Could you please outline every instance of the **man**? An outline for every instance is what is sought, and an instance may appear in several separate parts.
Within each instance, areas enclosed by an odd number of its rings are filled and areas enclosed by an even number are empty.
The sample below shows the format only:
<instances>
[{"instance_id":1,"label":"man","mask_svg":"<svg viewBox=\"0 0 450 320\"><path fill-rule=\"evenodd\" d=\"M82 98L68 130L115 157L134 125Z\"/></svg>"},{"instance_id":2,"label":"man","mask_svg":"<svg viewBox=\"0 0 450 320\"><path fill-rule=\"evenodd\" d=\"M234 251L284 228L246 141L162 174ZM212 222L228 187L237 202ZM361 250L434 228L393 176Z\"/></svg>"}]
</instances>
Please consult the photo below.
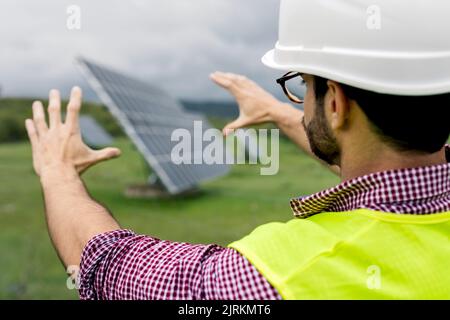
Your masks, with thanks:
<instances>
[{"instance_id":1,"label":"man","mask_svg":"<svg viewBox=\"0 0 450 320\"><path fill-rule=\"evenodd\" d=\"M64 124L60 117L60 99L57 91L50 91L49 110L49 128L45 122L43 105L37 101L33 106L33 120L27 120L26 125L32 146L35 172L39 175L44 193L49 234L64 265L80 265L80 298L86 299L329 299L450 298L449 254L450 208L450 147L445 145L450 133L450 43L441 43L431 24L445 25L449 6L443 1L436 1L435 6L425 5L416 10L404 1L376 1L389 13L384 34L372 36L354 28L365 14L359 5L370 5L364 0L358 4L316 1L282 0L279 40L278 47L264 58L265 63L279 69L294 70L278 80L292 102L304 103L304 112L279 101L245 77L217 72L210 77L236 97L240 107L240 117L225 127L224 132L252 124L274 122L300 147L339 174L343 181L340 185L307 197L291 200L295 218L287 223L272 223L260 227L246 237L225 248L214 245L194 245L164 241L122 230L106 209L89 196L80 178L81 173L95 163L118 156L121 151L111 148L95 152L83 145L78 128L78 114L81 104L81 90L73 88ZM404 14L406 21L423 21L425 27L412 39L406 40L401 22ZM304 99L289 92L287 82L304 79L307 89ZM328 34L319 26L326 22L330 27ZM318 45L317 40L331 43L330 47ZM362 33L368 38L356 41ZM399 44L410 50L400 51ZM343 32L335 38L332 32ZM416 49L421 42L425 48Z\"/></svg>"}]
</instances>

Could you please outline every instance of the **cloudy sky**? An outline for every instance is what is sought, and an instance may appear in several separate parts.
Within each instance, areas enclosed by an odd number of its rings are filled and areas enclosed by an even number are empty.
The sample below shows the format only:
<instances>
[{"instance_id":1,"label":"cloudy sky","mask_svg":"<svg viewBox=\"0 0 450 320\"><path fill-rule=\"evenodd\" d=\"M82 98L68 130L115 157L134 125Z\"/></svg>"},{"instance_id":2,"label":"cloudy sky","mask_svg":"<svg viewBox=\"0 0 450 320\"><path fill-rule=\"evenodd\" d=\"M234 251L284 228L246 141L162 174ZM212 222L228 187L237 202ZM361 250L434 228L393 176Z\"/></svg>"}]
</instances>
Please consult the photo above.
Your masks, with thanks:
<instances>
[{"instance_id":1,"label":"cloudy sky","mask_svg":"<svg viewBox=\"0 0 450 320\"><path fill-rule=\"evenodd\" d=\"M68 0L1 0L0 7L0 82L3 96L45 96L50 88L57 87L67 94L71 86L77 84L87 89L88 85L81 76L74 62L74 58L80 55L111 66L163 87L179 97L193 99L223 99L229 97L211 83L208 77L209 73L216 70L230 71L244 74L252 78L272 92L279 92L274 80L280 73L267 69L260 61L261 56L274 45L277 37L277 25L279 0ZM70 5L77 5L81 10L81 29L70 30L67 26L68 15L67 10ZM88 96L91 100L94 95L88 90Z\"/></svg>"}]
</instances>

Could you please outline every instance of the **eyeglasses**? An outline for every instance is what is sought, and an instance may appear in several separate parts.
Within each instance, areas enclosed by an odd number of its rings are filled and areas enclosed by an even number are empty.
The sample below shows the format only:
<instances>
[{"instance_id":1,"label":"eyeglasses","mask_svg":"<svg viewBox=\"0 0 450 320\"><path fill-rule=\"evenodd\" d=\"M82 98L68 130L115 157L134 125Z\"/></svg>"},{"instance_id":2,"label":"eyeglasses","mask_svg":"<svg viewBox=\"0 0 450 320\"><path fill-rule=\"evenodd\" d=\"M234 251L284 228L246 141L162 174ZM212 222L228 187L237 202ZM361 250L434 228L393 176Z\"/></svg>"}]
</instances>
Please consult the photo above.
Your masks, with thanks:
<instances>
[{"instance_id":1,"label":"eyeglasses","mask_svg":"<svg viewBox=\"0 0 450 320\"><path fill-rule=\"evenodd\" d=\"M304 102L303 96L301 94L300 90L304 82L301 76L301 72L299 72L292 71L287 73L280 78L275 81L282 87L282 88L284 92L289 99L291 101L298 104L303 104ZM296 78L300 78L301 79L300 83L298 83L294 81L288 81Z\"/></svg>"}]
</instances>

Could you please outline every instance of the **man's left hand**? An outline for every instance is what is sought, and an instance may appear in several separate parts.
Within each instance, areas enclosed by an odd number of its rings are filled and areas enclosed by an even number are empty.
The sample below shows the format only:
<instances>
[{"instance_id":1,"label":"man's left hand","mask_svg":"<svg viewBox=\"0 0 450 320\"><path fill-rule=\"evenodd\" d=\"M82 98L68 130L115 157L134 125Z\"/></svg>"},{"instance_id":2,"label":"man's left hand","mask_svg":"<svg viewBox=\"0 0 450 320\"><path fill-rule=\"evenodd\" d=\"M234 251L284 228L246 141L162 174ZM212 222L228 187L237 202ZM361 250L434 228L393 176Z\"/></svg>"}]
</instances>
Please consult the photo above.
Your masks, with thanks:
<instances>
[{"instance_id":1,"label":"man's left hand","mask_svg":"<svg viewBox=\"0 0 450 320\"><path fill-rule=\"evenodd\" d=\"M70 167L76 170L80 174L93 165L106 160L120 156L120 150L116 148L107 148L100 150L94 150L87 146L83 141L81 135L78 118L82 100L82 93L80 88L74 87L71 93L70 101L67 107L67 115L64 123L62 122L61 115L61 101L59 92L56 90L50 90L48 111L49 119L49 127L47 124L43 104L39 101L33 102L33 119L27 119L25 123L28 135L31 143L33 156L33 164L36 174L40 176L47 170L63 167Z\"/></svg>"}]
</instances>

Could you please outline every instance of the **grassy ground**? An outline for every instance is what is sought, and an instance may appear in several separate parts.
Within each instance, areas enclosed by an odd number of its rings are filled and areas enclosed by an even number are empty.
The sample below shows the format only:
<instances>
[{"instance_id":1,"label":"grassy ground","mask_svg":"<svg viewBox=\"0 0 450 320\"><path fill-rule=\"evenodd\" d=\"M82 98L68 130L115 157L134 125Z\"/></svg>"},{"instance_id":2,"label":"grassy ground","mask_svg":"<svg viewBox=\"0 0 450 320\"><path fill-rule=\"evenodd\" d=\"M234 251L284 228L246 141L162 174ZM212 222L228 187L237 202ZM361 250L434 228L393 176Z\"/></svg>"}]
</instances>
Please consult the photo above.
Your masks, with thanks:
<instances>
[{"instance_id":1,"label":"grassy ground","mask_svg":"<svg viewBox=\"0 0 450 320\"><path fill-rule=\"evenodd\" d=\"M85 180L93 196L110 209L123 227L130 228L139 233L147 234L169 240L199 243L215 243L224 245L243 236L259 225L273 220L286 221L292 217L288 202L290 197L309 194L338 183L338 178L297 150L295 146L282 139L280 149L280 170L277 176L259 176L259 166L235 166L228 176L208 183L202 186L204 193L196 198L169 200L145 200L127 199L123 194L125 187L130 184L144 182L146 177L143 161L128 140L121 140L116 144L123 150L123 156L119 159L97 166L85 175ZM0 145L0 298L19 299L77 299L76 291L66 289L66 275L51 245L46 231L41 194L37 179L32 171L30 150L27 143Z\"/></svg>"}]
</instances>

